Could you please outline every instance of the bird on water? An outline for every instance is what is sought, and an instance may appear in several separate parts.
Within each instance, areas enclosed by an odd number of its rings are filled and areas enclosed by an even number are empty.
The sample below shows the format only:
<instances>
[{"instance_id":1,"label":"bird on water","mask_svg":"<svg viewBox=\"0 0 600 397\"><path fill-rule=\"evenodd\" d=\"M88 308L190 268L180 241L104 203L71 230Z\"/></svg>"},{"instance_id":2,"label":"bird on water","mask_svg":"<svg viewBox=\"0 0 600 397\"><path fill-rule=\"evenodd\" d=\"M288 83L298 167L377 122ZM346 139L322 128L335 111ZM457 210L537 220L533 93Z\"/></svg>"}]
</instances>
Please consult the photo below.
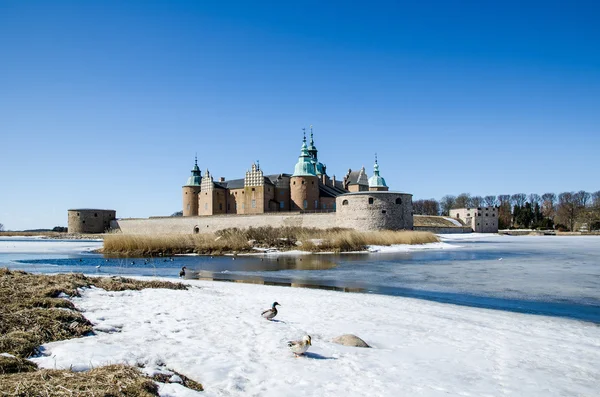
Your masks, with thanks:
<instances>
[{"instance_id":1,"label":"bird on water","mask_svg":"<svg viewBox=\"0 0 600 397\"><path fill-rule=\"evenodd\" d=\"M186 267L187 266L183 266L181 269L181 271L179 273L179 277L181 278L185 277L186 271L185 273Z\"/></svg>"},{"instance_id":2,"label":"bird on water","mask_svg":"<svg viewBox=\"0 0 600 397\"><path fill-rule=\"evenodd\" d=\"M302 339L302 340L291 341L287 341L288 347L295 355L297 357L304 354L312 344L310 335L305 335Z\"/></svg>"},{"instance_id":3,"label":"bird on water","mask_svg":"<svg viewBox=\"0 0 600 397\"><path fill-rule=\"evenodd\" d=\"M261 314L262 317L270 321L276 316L278 312L276 308L277 305L281 306L278 302L274 302L271 308L264 311Z\"/></svg>"}]
</instances>

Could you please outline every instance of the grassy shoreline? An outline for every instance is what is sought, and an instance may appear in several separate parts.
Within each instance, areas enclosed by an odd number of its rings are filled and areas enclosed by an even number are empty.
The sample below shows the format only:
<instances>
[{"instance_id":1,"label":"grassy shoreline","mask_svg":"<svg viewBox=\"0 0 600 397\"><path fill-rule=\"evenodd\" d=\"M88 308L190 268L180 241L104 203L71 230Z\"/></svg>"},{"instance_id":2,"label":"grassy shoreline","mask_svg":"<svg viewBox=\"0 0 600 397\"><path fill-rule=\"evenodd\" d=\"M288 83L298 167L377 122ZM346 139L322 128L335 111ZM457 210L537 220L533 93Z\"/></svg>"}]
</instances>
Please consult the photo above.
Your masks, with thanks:
<instances>
[{"instance_id":1,"label":"grassy shoreline","mask_svg":"<svg viewBox=\"0 0 600 397\"><path fill-rule=\"evenodd\" d=\"M58 370L38 369L36 364L26 359L36 353L39 346L45 343L86 336L93 332L92 325L70 301L64 297L79 296L79 289L94 286L111 291L138 290L150 288L188 289L184 284L153 280L143 281L118 277L87 277L81 274L36 275L20 271L12 271L0 268L0 355L0 395L15 395L19 396L40 395L64 396L87 395L158 396L158 387L155 381L166 383L165 378L147 378L137 368L124 365L113 365L95 368L89 371L78 373L68 370ZM202 390L202 385L178 373L185 386L197 390Z\"/></svg>"},{"instance_id":2,"label":"grassy shoreline","mask_svg":"<svg viewBox=\"0 0 600 397\"><path fill-rule=\"evenodd\" d=\"M227 229L211 234L179 235L161 235L109 234L104 237L104 245L101 252L109 256L134 256L138 257L164 255L188 254L192 253L217 255L231 253L243 253L256 252L256 248L282 250L280 251L297 250L312 252L340 252L363 251L370 245L382 245L386 246L400 244L410 245L432 243L441 241L437 236L429 232L405 231L384 231L362 232L354 230L333 228L324 230L294 227L261 227L245 229Z\"/></svg>"}]
</instances>

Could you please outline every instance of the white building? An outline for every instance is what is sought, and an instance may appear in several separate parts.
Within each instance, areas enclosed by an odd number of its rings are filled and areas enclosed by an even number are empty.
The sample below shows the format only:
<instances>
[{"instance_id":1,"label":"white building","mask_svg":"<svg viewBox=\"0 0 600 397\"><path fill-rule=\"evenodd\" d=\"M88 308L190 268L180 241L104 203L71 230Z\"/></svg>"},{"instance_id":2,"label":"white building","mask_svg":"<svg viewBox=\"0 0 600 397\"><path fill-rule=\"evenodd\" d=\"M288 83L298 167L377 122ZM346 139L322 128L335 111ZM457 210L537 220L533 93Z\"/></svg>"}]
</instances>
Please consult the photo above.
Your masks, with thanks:
<instances>
[{"instance_id":1,"label":"white building","mask_svg":"<svg viewBox=\"0 0 600 397\"><path fill-rule=\"evenodd\" d=\"M463 208L450 210L450 217L459 219L466 225L471 227L474 232L481 233L498 233L498 207L479 207L477 208Z\"/></svg>"}]
</instances>

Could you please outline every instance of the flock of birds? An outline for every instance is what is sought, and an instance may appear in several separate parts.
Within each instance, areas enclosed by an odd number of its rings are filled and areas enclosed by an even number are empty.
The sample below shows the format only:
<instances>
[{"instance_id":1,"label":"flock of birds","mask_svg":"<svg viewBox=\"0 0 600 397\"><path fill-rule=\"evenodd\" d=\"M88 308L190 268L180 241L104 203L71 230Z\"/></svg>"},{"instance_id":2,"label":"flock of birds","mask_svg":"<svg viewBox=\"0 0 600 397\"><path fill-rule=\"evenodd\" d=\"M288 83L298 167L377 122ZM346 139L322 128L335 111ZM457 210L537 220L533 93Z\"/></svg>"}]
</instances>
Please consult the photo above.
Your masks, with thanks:
<instances>
[{"instance_id":1,"label":"flock of birds","mask_svg":"<svg viewBox=\"0 0 600 397\"><path fill-rule=\"evenodd\" d=\"M296 358L304 354L312 344L310 335L305 335L301 340L289 341L287 343L288 347L295 355ZM278 313L276 306L281 306L278 302L274 302L271 308L264 310L260 315L267 320L272 321L273 319ZM186 266L183 266L179 273L179 277L181 278L185 277L186 273Z\"/></svg>"},{"instance_id":2,"label":"flock of birds","mask_svg":"<svg viewBox=\"0 0 600 397\"><path fill-rule=\"evenodd\" d=\"M295 355L297 357L304 354L312 344L310 335L305 335L301 340L289 341L287 343L288 347ZM270 321L275 317L278 313L276 306L281 306L278 302L274 302L271 308L264 311L261 314L262 317Z\"/></svg>"}]
</instances>

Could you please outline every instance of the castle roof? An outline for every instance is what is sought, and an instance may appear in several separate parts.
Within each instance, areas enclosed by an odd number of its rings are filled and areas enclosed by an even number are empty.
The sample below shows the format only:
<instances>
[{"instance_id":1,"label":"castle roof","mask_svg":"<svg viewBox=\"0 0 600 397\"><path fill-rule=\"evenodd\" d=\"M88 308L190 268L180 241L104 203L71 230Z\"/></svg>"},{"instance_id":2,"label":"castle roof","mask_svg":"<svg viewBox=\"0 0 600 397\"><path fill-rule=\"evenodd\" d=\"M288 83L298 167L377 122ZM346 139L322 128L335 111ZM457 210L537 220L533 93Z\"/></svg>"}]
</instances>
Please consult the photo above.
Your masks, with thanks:
<instances>
[{"instance_id":1,"label":"castle roof","mask_svg":"<svg viewBox=\"0 0 600 397\"><path fill-rule=\"evenodd\" d=\"M320 183L319 186L319 195L322 197L330 197L334 198L342 194L348 193L346 191L337 187L326 185Z\"/></svg>"},{"instance_id":2,"label":"castle roof","mask_svg":"<svg viewBox=\"0 0 600 397\"><path fill-rule=\"evenodd\" d=\"M347 185L368 185L368 180L365 171L364 167L361 168L361 169L357 171L353 171L349 170L344 179L345 179Z\"/></svg>"},{"instance_id":3,"label":"castle roof","mask_svg":"<svg viewBox=\"0 0 600 397\"><path fill-rule=\"evenodd\" d=\"M201 182L201 172L198 166L197 161L197 156L195 159L195 163L194 167L191 172L191 174L187 181L185 186L200 186Z\"/></svg>"},{"instance_id":4,"label":"castle roof","mask_svg":"<svg viewBox=\"0 0 600 397\"><path fill-rule=\"evenodd\" d=\"M309 153L306 143L306 136L304 136L303 142L301 150L301 153L299 157L292 176L316 176L315 166Z\"/></svg>"},{"instance_id":5,"label":"castle roof","mask_svg":"<svg viewBox=\"0 0 600 397\"><path fill-rule=\"evenodd\" d=\"M369 179L369 187L387 187L386 183L384 178L380 176L379 167L376 156L374 167L374 175L370 178Z\"/></svg>"}]
</instances>

